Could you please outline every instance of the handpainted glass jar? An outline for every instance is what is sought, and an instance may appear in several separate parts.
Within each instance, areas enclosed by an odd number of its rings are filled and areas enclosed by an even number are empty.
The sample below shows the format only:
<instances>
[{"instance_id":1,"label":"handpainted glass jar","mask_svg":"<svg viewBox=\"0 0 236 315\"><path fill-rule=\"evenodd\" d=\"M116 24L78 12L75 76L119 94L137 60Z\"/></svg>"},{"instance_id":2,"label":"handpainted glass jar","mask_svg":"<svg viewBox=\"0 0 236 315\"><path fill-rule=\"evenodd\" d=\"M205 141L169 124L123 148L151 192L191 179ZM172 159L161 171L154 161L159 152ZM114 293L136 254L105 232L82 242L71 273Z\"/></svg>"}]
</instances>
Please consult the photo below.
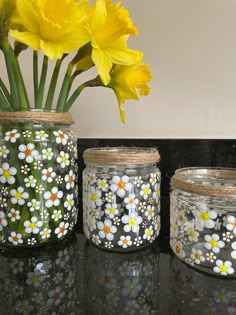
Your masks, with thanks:
<instances>
[{"instance_id":1,"label":"handpainted glass jar","mask_svg":"<svg viewBox=\"0 0 236 315\"><path fill-rule=\"evenodd\" d=\"M83 299L85 314L94 315L113 314L132 315L155 314L159 314L160 300L160 250L158 245L153 244L140 252L131 252L127 253L115 252L111 253L100 249L93 246L88 242L85 247L84 256L84 284L84 295Z\"/></svg>"},{"instance_id":2,"label":"handpainted glass jar","mask_svg":"<svg viewBox=\"0 0 236 315\"><path fill-rule=\"evenodd\" d=\"M195 268L212 274L227 277L236 277L236 169L212 168L186 168L177 170L171 180L172 191L171 196L170 221L170 244L172 249L177 256L186 263Z\"/></svg>"},{"instance_id":3,"label":"handpainted glass jar","mask_svg":"<svg viewBox=\"0 0 236 315\"><path fill-rule=\"evenodd\" d=\"M151 243L158 237L160 229L160 172L156 165L159 160L159 152L154 148L144 148L113 147L109 148L95 148L87 149L84 153L84 159L86 167L83 173L83 225L85 234L89 241L97 246L108 250L125 251L136 250L144 247Z\"/></svg>"},{"instance_id":4,"label":"handpainted glass jar","mask_svg":"<svg viewBox=\"0 0 236 315\"><path fill-rule=\"evenodd\" d=\"M6 247L39 246L63 239L71 233L77 220L77 187L76 183L77 169L77 140L75 135L70 129L71 118L69 114L47 112L19 112L15 113L0 113L0 237L0 244Z\"/></svg>"}]
</instances>

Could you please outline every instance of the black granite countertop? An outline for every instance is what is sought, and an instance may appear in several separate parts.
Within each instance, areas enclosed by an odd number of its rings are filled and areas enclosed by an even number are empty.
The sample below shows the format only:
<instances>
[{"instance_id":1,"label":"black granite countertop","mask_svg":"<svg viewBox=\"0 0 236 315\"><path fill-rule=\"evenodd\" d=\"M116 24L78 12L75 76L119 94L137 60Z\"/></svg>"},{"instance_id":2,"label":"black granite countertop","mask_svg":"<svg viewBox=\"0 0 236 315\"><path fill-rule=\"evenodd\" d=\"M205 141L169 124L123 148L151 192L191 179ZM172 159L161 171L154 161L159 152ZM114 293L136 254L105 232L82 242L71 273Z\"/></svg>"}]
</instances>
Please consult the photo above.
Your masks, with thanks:
<instances>
[{"instance_id":1,"label":"black granite countertop","mask_svg":"<svg viewBox=\"0 0 236 315\"><path fill-rule=\"evenodd\" d=\"M126 253L107 252L97 248L87 242L84 235L80 231L76 231L65 243L58 243L53 246L27 250L10 251L6 250L0 252L0 315L24 314L57 315L61 314L112 315L154 315L158 314L169 315L214 314L231 315L236 314L236 280L230 280L203 274L185 265L170 251L167 239L157 240L145 249L136 252Z\"/></svg>"}]
</instances>

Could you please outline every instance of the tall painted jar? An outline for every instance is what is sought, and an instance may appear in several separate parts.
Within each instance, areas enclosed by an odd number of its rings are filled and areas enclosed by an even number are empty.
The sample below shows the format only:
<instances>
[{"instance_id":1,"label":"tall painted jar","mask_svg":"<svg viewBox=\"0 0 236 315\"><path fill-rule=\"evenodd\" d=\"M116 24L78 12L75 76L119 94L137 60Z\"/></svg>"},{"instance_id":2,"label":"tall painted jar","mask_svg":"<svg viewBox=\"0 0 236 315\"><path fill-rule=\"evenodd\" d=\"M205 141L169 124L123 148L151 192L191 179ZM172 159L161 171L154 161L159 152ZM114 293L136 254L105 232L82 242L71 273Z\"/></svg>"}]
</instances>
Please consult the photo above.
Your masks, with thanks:
<instances>
[{"instance_id":1,"label":"tall painted jar","mask_svg":"<svg viewBox=\"0 0 236 315\"><path fill-rule=\"evenodd\" d=\"M76 182L77 172L77 140L75 134L70 130L71 116L67 113L41 112L2 112L0 116L0 245L6 247L27 247L38 246L62 240L70 234L74 228L77 218L77 186Z\"/></svg>"},{"instance_id":2,"label":"tall painted jar","mask_svg":"<svg viewBox=\"0 0 236 315\"><path fill-rule=\"evenodd\" d=\"M140 249L150 244L158 237L160 229L160 172L156 165L159 160L159 153L155 148L127 147L112 147L108 148L93 148L87 149L84 153L84 159L86 167L83 173L83 222L84 232L89 241L96 246L109 250L116 251L128 251Z\"/></svg>"}]
</instances>

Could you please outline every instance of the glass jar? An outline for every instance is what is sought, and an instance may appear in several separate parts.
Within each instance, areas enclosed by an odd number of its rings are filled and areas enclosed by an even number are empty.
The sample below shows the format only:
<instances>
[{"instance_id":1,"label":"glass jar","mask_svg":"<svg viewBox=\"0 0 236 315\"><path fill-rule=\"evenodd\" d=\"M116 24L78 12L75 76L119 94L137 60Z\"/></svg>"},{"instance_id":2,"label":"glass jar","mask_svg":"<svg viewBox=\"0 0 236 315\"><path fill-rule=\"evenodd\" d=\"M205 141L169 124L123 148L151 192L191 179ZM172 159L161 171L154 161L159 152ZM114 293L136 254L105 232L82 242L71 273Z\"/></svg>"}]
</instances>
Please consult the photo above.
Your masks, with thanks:
<instances>
[{"instance_id":1,"label":"glass jar","mask_svg":"<svg viewBox=\"0 0 236 315\"><path fill-rule=\"evenodd\" d=\"M70 128L69 124L60 119L60 113L47 113L22 112L18 113L10 113L1 113L0 118L0 244L6 247L22 247L43 245L63 239L71 233L77 220L77 186L76 182L77 172L77 138ZM45 113L47 118L45 122Z\"/></svg>"},{"instance_id":2,"label":"glass jar","mask_svg":"<svg viewBox=\"0 0 236 315\"><path fill-rule=\"evenodd\" d=\"M173 251L178 257L186 263L195 268L212 274L227 277L236 277L236 169L212 168L186 168L177 170L171 180L172 189L170 199L171 206L170 209L170 244Z\"/></svg>"},{"instance_id":3,"label":"glass jar","mask_svg":"<svg viewBox=\"0 0 236 315\"><path fill-rule=\"evenodd\" d=\"M112 148L95 148L87 149L84 153L84 158L86 165L83 175L83 225L85 234L89 241L99 247L110 250L125 251L136 250L144 247L151 243L158 237L160 229L160 172L156 165L159 158L159 154L157 150L153 148L140 148L114 147Z\"/></svg>"}]
</instances>

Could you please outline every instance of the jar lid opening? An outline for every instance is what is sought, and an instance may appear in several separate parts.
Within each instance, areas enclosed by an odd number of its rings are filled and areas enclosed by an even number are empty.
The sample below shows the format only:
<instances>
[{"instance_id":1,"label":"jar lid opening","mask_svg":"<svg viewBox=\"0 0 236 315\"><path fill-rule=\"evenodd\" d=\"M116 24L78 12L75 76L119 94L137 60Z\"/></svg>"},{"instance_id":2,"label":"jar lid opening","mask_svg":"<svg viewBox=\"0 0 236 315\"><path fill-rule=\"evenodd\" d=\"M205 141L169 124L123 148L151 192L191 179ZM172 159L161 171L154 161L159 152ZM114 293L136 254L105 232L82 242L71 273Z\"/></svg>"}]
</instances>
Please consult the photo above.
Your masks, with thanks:
<instances>
[{"instance_id":1,"label":"jar lid opening","mask_svg":"<svg viewBox=\"0 0 236 315\"><path fill-rule=\"evenodd\" d=\"M191 193L195 193L201 195L213 196L218 197L231 197L236 198L236 169L230 168L216 168L212 167L206 168L200 168L194 167L192 168L184 168L176 170L174 175L171 180L171 186L174 188L180 189Z\"/></svg>"},{"instance_id":2,"label":"jar lid opening","mask_svg":"<svg viewBox=\"0 0 236 315\"><path fill-rule=\"evenodd\" d=\"M92 148L85 150L84 155L84 160L86 164L92 164L104 166L107 165L130 165L153 164L159 162L160 158L159 152L156 148L148 147L101 147L97 148Z\"/></svg>"}]
</instances>

